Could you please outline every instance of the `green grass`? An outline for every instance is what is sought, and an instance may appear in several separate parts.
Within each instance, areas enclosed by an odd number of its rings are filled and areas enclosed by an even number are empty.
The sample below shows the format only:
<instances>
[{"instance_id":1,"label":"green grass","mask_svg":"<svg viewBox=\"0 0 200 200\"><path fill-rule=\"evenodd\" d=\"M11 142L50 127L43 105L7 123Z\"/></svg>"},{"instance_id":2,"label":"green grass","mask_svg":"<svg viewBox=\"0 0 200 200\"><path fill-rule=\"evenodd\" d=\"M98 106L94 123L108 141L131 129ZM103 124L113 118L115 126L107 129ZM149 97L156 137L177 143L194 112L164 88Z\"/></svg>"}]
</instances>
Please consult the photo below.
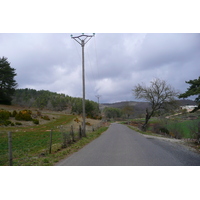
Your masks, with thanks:
<instances>
[{"instance_id":1,"label":"green grass","mask_svg":"<svg viewBox=\"0 0 200 200\"><path fill-rule=\"evenodd\" d=\"M8 132L10 131L12 135L12 141L13 159L13 163L16 165L20 165L28 160L32 157L38 157L41 153L45 153L48 152L50 140L50 131L48 130L53 130L53 145L57 144L61 144L62 140L62 135L58 131L57 125L58 126L62 124L67 124L71 121L73 120L74 116L72 115L61 115L57 120L49 122L49 123L42 125L27 127L6 127L1 129L0 134L0 165L8 165Z\"/></svg>"},{"instance_id":2,"label":"green grass","mask_svg":"<svg viewBox=\"0 0 200 200\"><path fill-rule=\"evenodd\" d=\"M50 166L54 165L62 159L66 158L68 156L77 151L96 138L101 135L102 132L106 131L108 127L101 127L101 128L93 132L89 133L87 133L87 137L84 137L76 142L72 144L71 144L66 148L60 148L56 151L52 151L54 152L51 154L47 153L42 156L38 156L38 154L34 156L33 155L28 157L21 157L20 163L18 163L16 159L14 159L14 165L18 166L20 164L22 166Z\"/></svg>"},{"instance_id":3,"label":"green grass","mask_svg":"<svg viewBox=\"0 0 200 200\"><path fill-rule=\"evenodd\" d=\"M200 121L199 119L195 119L197 120L188 120L180 122L171 120L166 126L166 127L169 131L173 133L178 132L180 133L178 134L180 134L182 138L193 138L195 133L199 132L198 131L198 124Z\"/></svg>"},{"instance_id":4,"label":"green grass","mask_svg":"<svg viewBox=\"0 0 200 200\"><path fill-rule=\"evenodd\" d=\"M5 166L9 165L8 158L8 134L7 136L8 131L12 131L12 138L13 160L13 166L34 166L53 165L61 159L65 157L71 153L76 151L100 135L104 131L106 130L106 127L103 127L91 133L87 133L87 137L81 139L72 144L68 144L67 148L62 148L63 139L63 135L58 127L58 126L62 125L66 125L73 120L77 116L71 115L62 115L55 120L43 125L34 126L28 127L16 127L18 128L9 127L3 128L4 130L0 132L0 166ZM50 134L49 130L53 130L52 139L52 153L49 155ZM78 131L74 135L78 137Z\"/></svg>"},{"instance_id":5,"label":"green grass","mask_svg":"<svg viewBox=\"0 0 200 200\"><path fill-rule=\"evenodd\" d=\"M142 134L146 135L159 136L157 137L161 136L150 131L143 131L136 127L132 126L130 126L128 125L129 128L133 130Z\"/></svg>"},{"instance_id":6,"label":"green grass","mask_svg":"<svg viewBox=\"0 0 200 200\"><path fill-rule=\"evenodd\" d=\"M200 121L200 119L199 118L195 120L185 120L180 116L174 119L167 119L151 118L149 122L148 127L146 132L144 132L139 129L136 130L139 132L145 134L153 134L155 129L154 130L154 126L165 128L169 131L170 135L170 136L174 137L183 138L194 138L196 133L198 132L198 124ZM138 122L142 124L144 123L144 119L137 119L132 121L137 122Z\"/></svg>"}]
</instances>

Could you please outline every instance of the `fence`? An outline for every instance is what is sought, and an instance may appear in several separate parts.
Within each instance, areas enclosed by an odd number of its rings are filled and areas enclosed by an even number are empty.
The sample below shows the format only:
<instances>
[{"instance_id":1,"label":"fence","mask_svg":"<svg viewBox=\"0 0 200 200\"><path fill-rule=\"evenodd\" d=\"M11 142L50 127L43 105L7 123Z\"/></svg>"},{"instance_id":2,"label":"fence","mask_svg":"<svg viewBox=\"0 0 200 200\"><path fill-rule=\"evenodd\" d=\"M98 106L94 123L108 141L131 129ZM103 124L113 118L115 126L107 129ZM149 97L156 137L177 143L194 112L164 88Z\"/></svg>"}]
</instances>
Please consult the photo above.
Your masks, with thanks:
<instances>
[{"instance_id":1,"label":"fence","mask_svg":"<svg viewBox=\"0 0 200 200\"><path fill-rule=\"evenodd\" d=\"M76 126L70 126L59 126L51 130L30 132L28 131L22 131L4 132L0 132L0 166L15 165L19 166L23 163L33 163L35 159L46 155L47 154L51 154L61 150L62 148L66 148L71 144L81 139L82 135L82 128L80 125L75 127ZM86 126L86 133L89 134L91 132L96 130L102 126L103 122L101 122L93 126Z\"/></svg>"}]
</instances>

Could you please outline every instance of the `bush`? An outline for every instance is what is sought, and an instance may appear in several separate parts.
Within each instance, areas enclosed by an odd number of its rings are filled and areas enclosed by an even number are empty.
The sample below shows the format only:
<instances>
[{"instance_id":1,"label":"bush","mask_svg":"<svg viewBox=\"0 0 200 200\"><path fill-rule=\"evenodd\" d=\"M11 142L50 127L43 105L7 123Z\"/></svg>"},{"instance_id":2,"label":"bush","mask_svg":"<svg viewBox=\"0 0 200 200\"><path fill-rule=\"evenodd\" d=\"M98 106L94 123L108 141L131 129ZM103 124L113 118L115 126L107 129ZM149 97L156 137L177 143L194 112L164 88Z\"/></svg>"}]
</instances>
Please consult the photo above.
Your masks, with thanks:
<instances>
[{"instance_id":1,"label":"bush","mask_svg":"<svg viewBox=\"0 0 200 200\"><path fill-rule=\"evenodd\" d=\"M8 120L7 120L5 121L4 121L3 125L6 126L10 125L12 122Z\"/></svg>"},{"instance_id":2,"label":"bush","mask_svg":"<svg viewBox=\"0 0 200 200\"><path fill-rule=\"evenodd\" d=\"M84 123L88 126L90 126L92 125L88 122Z\"/></svg>"},{"instance_id":3,"label":"bush","mask_svg":"<svg viewBox=\"0 0 200 200\"><path fill-rule=\"evenodd\" d=\"M17 114L16 114L15 118L16 120L31 121L32 119L31 114L33 113L29 110L24 110L22 111L21 111Z\"/></svg>"},{"instance_id":4,"label":"bush","mask_svg":"<svg viewBox=\"0 0 200 200\"><path fill-rule=\"evenodd\" d=\"M22 125L22 123L18 122L14 123L17 125Z\"/></svg>"},{"instance_id":5,"label":"bush","mask_svg":"<svg viewBox=\"0 0 200 200\"><path fill-rule=\"evenodd\" d=\"M39 125L39 121L40 120L36 119L31 120L33 121L33 123L37 125L38 123Z\"/></svg>"},{"instance_id":6,"label":"bush","mask_svg":"<svg viewBox=\"0 0 200 200\"><path fill-rule=\"evenodd\" d=\"M50 120L49 116L45 115L45 116L40 117L45 120Z\"/></svg>"},{"instance_id":7,"label":"bush","mask_svg":"<svg viewBox=\"0 0 200 200\"><path fill-rule=\"evenodd\" d=\"M0 110L0 120L8 120L10 116L10 112L5 110Z\"/></svg>"},{"instance_id":8,"label":"bush","mask_svg":"<svg viewBox=\"0 0 200 200\"><path fill-rule=\"evenodd\" d=\"M160 130L161 133L164 133L169 134L169 130L167 128L163 127L161 127Z\"/></svg>"},{"instance_id":9,"label":"bush","mask_svg":"<svg viewBox=\"0 0 200 200\"><path fill-rule=\"evenodd\" d=\"M12 117L15 117L17 115L17 111L15 109L12 114Z\"/></svg>"},{"instance_id":10,"label":"bush","mask_svg":"<svg viewBox=\"0 0 200 200\"><path fill-rule=\"evenodd\" d=\"M73 120L78 123L81 122L77 117Z\"/></svg>"}]
</instances>

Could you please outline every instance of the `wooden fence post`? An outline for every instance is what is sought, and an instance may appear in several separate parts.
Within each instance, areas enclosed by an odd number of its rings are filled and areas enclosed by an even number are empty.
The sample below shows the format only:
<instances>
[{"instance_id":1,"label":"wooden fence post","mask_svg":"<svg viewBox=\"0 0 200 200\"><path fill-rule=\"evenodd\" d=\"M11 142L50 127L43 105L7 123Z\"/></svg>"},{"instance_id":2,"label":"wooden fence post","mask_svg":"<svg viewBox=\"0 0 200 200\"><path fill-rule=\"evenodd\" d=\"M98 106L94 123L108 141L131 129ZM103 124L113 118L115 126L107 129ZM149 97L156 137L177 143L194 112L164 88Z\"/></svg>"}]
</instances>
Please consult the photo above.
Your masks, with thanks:
<instances>
[{"instance_id":1,"label":"wooden fence post","mask_svg":"<svg viewBox=\"0 0 200 200\"><path fill-rule=\"evenodd\" d=\"M71 125L71 132L70 130L72 138L72 142L75 142L74 133L73 129L73 125Z\"/></svg>"},{"instance_id":2,"label":"wooden fence post","mask_svg":"<svg viewBox=\"0 0 200 200\"><path fill-rule=\"evenodd\" d=\"M12 137L11 132L8 132L8 143L9 157L9 165L12 166L13 165L13 161L12 163L13 160L12 155Z\"/></svg>"},{"instance_id":3,"label":"wooden fence post","mask_svg":"<svg viewBox=\"0 0 200 200\"><path fill-rule=\"evenodd\" d=\"M82 136L82 129L80 124L79 126L79 138L83 137Z\"/></svg>"},{"instance_id":4,"label":"wooden fence post","mask_svg":"<svg viewBox=\"0 0 200 200\"><path fill-rule=\"evenodd\" d=\"M67 146L67 135L63 130L63 146L61 147L66 148Z\"/></svg>"},{"instance_id":5,"label":"wooden fence post","mask_svg":"<svg viewBox=\"0 0 200 200\"><path fill-rule=\"evenodd\" d=\"M52 129L50 132L50 143L49 150L49 154L51 154L52 144Z\"/></svg>"}]
</instances>

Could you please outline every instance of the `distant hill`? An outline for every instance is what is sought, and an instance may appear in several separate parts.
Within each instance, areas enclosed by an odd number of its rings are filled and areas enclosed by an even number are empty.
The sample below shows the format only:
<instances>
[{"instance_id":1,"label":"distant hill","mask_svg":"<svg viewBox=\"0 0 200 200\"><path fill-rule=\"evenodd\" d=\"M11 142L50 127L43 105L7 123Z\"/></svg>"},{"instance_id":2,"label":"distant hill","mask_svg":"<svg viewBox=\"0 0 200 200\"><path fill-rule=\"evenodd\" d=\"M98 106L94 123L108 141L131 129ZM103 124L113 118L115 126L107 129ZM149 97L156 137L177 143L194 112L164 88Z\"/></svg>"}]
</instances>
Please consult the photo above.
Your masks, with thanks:
<instances>
[{"instance_id":1,"label":"distant hill","mask_svg":"<svg viewBox=\"0 0 200 200\"><path fill-rule=\"evenodd\" d=\"M38 91L34 89L30 89L26 88L27 89L16 89L16 90L13 96L12 104L14 105L18 105L23 107L45 109L56 111L64 111L67 113L72 113L81 114L82 112L82 98L71 97L67 95L63 94L60 94L46 90L40 90ZM93 118L99 115L99 110L98 103L94 102L95 101L86 100L85 103L85 107L86 115L89 117Z\"/></svg>"},{"instance_id":2,"label":"distant hill","mask_svg":"<svg viewBox=\"0 0 200 200\"><path fill-rule=\"evenodd\" d=\"M144 102L128 101L124 101L122 102L110 103L106 103L100 104L100 110L102 110L106 107L109 107L122 109L127 106L133 107L134 111L132 118L133 117L139 116L143 115L144 117L146 108L150 108L151 107L149 102ZM177 100L177 102L179 106L190 105L197 105L195 101L189 100L185 99L187 100Z\"/></svg>"}]
</instances>

